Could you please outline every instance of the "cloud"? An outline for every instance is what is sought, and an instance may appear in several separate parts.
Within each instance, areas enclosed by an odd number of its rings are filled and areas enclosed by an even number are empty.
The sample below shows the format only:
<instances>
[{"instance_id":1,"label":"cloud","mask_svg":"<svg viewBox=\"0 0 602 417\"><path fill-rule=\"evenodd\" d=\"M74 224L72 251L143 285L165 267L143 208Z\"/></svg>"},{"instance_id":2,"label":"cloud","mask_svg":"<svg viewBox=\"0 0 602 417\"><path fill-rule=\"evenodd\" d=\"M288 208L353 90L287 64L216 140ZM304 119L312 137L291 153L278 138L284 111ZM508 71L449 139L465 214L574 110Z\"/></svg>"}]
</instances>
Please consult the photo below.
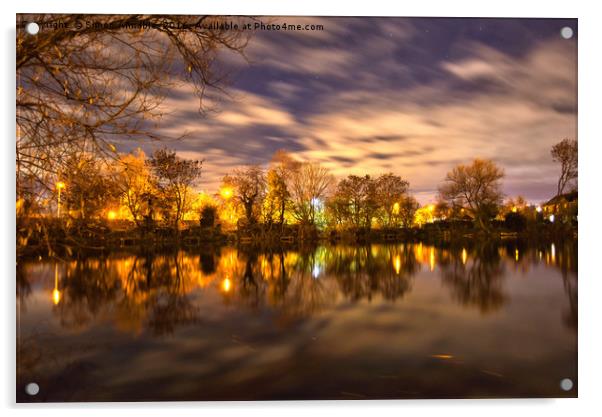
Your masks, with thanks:
<instances>
[{"instance_id":1,"label":"cloud","mask_svg":"<svg viewBox=\"0 0 602 417\"><path fill-rule=\"evenodd\" d=\"M190 86L180 86L163 104L170 111L157 127L161 132L176 136L186 130L190 135L172 145L182 154L206 159L203 188L216 189L223 175L234 166L249 163L267 163L276 149L287 149L301 158L322 162L338 177L354 174L377 174L390 171L406 177L422 203L432 200L446 172L459 162L468 162L476 157L495 159L506 170L504 189L510 195L522 194L533 201L540 201L553 193L557 169L549 154L550 147L564 137L576 137L576 42L547 37L534 37L517 50L490 42L485 39L447 36L445 31L465 23L456 21L446 24L430 20L388 19L319 18L328 31L308 33L256 32L246 50L251 65L240 69L240 79L230 90L230 96L208 96L208 104L220 110L203 116L197 112L198 103ZM424 48L425 38L436 35L430 48ZM426 31L421 25L426 24L439 30ZM303 22L315 23L314 18L302 18ZM300 18L285 18L292 23Z\"/></svg>"}]
</instances>

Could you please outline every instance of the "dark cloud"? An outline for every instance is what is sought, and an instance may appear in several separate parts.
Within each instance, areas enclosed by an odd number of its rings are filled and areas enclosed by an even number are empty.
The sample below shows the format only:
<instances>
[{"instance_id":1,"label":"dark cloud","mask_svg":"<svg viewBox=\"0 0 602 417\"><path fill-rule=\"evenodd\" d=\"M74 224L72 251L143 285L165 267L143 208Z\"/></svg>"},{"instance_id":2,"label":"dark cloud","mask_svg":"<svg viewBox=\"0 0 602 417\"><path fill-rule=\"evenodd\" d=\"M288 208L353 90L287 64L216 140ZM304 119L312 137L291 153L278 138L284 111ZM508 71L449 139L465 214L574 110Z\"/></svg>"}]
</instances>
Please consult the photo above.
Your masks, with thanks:
<instances>
[{"instance_id":1,"label":"dark cloud","mask_svg":"<svg viewBox=\"0 0 602 417\"><path fill-rule=\"evenodd\" d=\"M402 135L376 135L372 136L362 137L358 137L348 138L352 141L356 141L368 143L385 142L390 142L394 141L399 142L406 140L409 137Z\"/></svg>"}]
</instances>

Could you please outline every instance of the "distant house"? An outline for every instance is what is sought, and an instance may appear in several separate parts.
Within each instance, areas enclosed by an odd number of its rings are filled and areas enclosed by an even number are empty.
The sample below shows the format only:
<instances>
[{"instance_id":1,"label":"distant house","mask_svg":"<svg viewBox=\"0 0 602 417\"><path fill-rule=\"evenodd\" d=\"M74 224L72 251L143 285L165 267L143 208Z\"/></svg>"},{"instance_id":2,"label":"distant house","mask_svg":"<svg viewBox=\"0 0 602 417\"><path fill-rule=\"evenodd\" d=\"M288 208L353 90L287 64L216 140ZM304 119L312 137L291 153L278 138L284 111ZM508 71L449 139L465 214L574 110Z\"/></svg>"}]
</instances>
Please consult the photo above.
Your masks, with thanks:
<instances>
[{"instance_id":1,"label":"distant house","mask_svg":"<svg viewBox=\"0 0 602 417\"><path fill-rule=\"evenodd\" d=\"M557 221L568 222L577 220L578 206L578 194L577 190L572 192L563 194L554 197L542 205L542 211L546 219L550 219L552 221Z\"/></svg>"}]
</instances>

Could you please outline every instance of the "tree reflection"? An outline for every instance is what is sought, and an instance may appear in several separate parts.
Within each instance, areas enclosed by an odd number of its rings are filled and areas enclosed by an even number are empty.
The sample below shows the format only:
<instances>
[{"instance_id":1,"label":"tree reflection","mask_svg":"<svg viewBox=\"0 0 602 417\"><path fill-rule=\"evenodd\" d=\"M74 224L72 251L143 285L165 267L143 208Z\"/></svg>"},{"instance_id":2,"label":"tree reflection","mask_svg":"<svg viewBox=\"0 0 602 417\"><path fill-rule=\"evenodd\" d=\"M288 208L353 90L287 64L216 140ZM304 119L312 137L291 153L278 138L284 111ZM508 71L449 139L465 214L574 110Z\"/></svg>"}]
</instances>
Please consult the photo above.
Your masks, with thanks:
<instances>
[{"instance_id":1,"label":"tree reflection","mask_svg":"<svg viewBox=\"0 0 602 417\"><path fill-rule=\"evenodd\" d=\"M118 327L130 331L139 331L144 327L156 334L172 333L176 325L197 321L196 309L186 295L197 286L193 281L196 270L190 259L179 252L170 255L160 256L145 255L116 259L90 259L74 261L64 265L60 302L55 307L63 326L70 328L83 328L99 317L112 317Z\"/></svg>"},{"instance_id":2,"label":"tree reflection","mask_svg":"<svg viewBox=\"0 0 602 417\"><path fill-rule=\"evenodd\" d=\"M501 260L500 253L495 245L484 244L471 249L461 248L454 248L450 250L449 262L441 263L443 282L450 287L455 298L464 305L477 307L481 313L489 313L500 309L508 299L503 289L504 266ZM468 251L468 256L462 255Z\"/></svg>"},{"instance_id":3,"label":"tree reflection","mask_svg":"<svg viewBox=\"0 0 602 417\"><path fill-rule=\"evenodd\" d=\"M453 298L463 305L476 307L482 314L499 310L509 299L504 290L504 279L507 267L526 272L533 265L546 263L561 269L569 306L562 318L571 329L577 327L577 301L576 244L529 245L511 242L501 245L489 244L452 245L437 247L420 243L414 244L312 247L289 250L256 251L230 247L218 249L204 249L198 252L174 251L159 254L151 252L80 259L62 263L18 265L17 275L21 309L31 289L30 278L36 276L50 280L54 271L54 288L51 295L52 308L65 328L80 329L110 320L119 330L133 333L148 332L158 335L170 334L180 326L199 322L198 297L205 297L205 290L219 294L222 303L245 308L250 312L268 310L284 325L334 307L338 302L380 299L393 302L402 299L411 291L415 276L424 266L425 273L437 274L451 291Z\"/></svg>"},{"instance_id":4,"label":"tree reflection","mask_svg":"<svg viewBox=\"0 0 602 417\"><path fill-rule=\"evenodd\" d=\"M576 331L578 326L578 283L577 245L576 241L568 241L558 245L559 251L558 255L555 259L556 265L560 270L562 274L564 288L568 298L569 306L568 310L564 312L563 317L564 323L570 328Z\"/></svg>"},{"instance_id":5,"label":"tree reflection","mask_svg":"<svg viewBox=\"0 0 602 417\"><path fill-rule=\"evenodd\" d=\"M371 299L377 294L388 300L395 300L402 297L411 287L411 280L414 274L419 270L420 266L411 247L406 245L396 246L373 246L346 247L334 248L330 257L328 267L328 272L335 276L344 295L352 300Z\"/></svg>"}]
</instances>

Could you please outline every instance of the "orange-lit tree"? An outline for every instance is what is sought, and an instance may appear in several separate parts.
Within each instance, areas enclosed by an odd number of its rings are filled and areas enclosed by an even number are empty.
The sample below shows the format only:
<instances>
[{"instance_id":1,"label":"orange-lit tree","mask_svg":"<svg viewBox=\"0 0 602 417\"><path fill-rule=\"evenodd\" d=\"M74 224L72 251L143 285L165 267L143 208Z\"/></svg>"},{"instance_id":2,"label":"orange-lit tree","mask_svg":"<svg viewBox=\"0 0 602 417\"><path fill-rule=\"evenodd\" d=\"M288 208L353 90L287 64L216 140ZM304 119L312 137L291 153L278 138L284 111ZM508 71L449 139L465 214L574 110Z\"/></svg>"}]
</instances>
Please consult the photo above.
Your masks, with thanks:
<instances>
[{"instance_id":1,"label":"orange-lit tree","mask_svg":"<svg viewBox=\"0 0 602 417\"><path fill-rule=\"evenodd\" d=\"M404 180L399 176L391 173L387 173L379 176L376 182L376 196L377 202L380 208L379 212L382 225L387 228L398 226L399 213L402 200L406 195L408 190L409 185L408 181Z\"/></svg>"},{"instance_id":2,"label":"orange-lit tree","mask_svg":"<svg viewBox=\"0 0 602 417\"><path fill-rule=\"evenodd\" d=\"M265 173L261 167L256 165L251 165L246 167L235 169L233 173L224 177L223 181L225 189L233 190L233 200L239 204L243 208L246 221L248 225L256 224L262 209L263 201L265 197L266 187Z\"/></svg>"},{"instance_id":3,"label":"orange-lit tree","mask_svg":"<svg viewBox=\"0 0 602 417\"><path fill-rule=\"evenodd\" d=\"M178 157L175 152L166 149L162 149L154 152L152 156L147 162L152 172L154 185L158 191L159 200L158 205L164 218L172 223L174 230L179 230L180 224L186 211L190 208L193 198L191 191L191 187L197 182L201 174L202 161L196 160L188 160Z\"/></svg>"},{"instance_id":4,"label":"orange-lit tree","mask_svg":"<svg viewBox=\"0 0 602 417\"><path fill-rule=\"evenodd\" d=\"M95 219L99 219L107 206L115 203L118 196L111 177L105 166L96 158L92 155L83 153L74 153L65 160L65 164L59 175L62 194L61 198L62 212L66 216L86 222Z\"/></svg>"},{"instance_id":5,"label":"orange-lit tree","mask_svg":"<svg viewBox=\"0 0 602 417\"><path fill-rule=\"evenodd\" d=\"M122 204L126 207L136 225L141 226L144 219L152 215L152 202L157 194L152 178L152 174L146 161L146 156L142 150L138 149L135 153L121 155L119 159L113 165L114 175L115 179L114 183L120 197Z\"/></svg>"}]
</instances>

